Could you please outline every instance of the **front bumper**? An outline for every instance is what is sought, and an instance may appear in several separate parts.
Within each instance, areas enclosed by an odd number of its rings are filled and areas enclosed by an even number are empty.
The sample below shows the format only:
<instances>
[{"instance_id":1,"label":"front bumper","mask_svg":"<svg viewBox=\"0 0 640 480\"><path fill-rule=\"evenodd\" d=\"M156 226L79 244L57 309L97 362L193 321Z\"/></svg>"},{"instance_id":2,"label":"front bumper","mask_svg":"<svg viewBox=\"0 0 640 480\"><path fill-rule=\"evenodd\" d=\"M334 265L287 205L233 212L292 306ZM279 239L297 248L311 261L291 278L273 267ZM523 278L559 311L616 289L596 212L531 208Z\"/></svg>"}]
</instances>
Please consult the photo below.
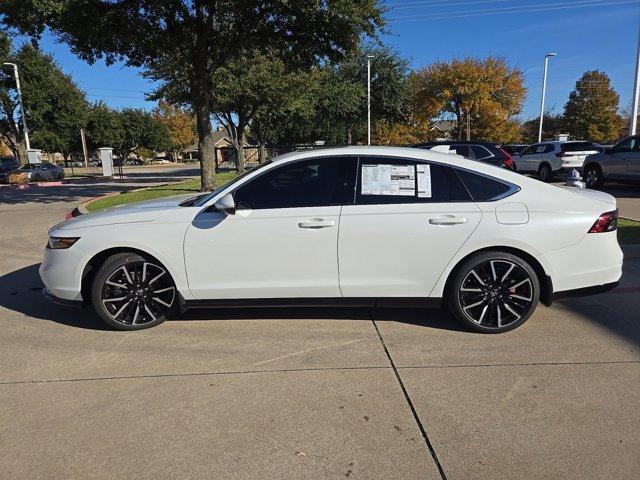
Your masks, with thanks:
<instances>
[{"instance_id":1,"label":"front bumper","mask_svg":"<svg viewBox=\"0 0 640 480\"><path fill-rule=\"evenodd\" d=\"M42 291L44 297L48 300L52 302L63 306L72 307L83 307L85 303L81 300L70 300L61 298L54 295L45 288L44 287Z\"/></svg>"}]
</instances>

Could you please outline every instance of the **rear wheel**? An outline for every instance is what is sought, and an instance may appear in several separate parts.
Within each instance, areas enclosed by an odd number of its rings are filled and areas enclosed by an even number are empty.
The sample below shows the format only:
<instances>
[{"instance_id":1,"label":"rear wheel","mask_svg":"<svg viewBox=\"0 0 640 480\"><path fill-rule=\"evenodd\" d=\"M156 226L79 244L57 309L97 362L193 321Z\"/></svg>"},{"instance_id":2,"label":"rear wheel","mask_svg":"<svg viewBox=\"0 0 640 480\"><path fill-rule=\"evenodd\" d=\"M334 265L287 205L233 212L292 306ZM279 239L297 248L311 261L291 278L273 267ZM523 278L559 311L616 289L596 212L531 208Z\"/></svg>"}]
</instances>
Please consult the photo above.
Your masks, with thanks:
<instances>
[{"instance_id":1,"label":"rear wheel","mask_svg":"<svg viewBox=\"0 0 640 480\"><path fill-rule=\"evenodd\" d=\"M98 315L109 325L120 330L137 330L157 326L177 311L177 292L173 281L168 271L155 260L147 259L135 253L115 254L108 258L99 269L94 279L91 290L92 303Z\"/></svg>"},{"instance_id":2,"label":"rear wheel","mask_svg":"<svg viewBox=\"0 0 640 480\"><path fill-rule=\"evenodd\" d=\"M604 178L601 170L599 166L595 165L588 165L584 170L584 180L587 187L590 188L600 187L604 185Z\"/></svg>"},{"instance_id":3,"label":"rear wheel","mask_svg":"<svg viewBox=\"0 0 640 480\"><path fill-rule=\"evenodd\" d=\"M456 270L446 293L448 306L453 315L468 328L482 333L499 333L511 330L523 324L533 313L538 303L540 288L536 273L529 264L517 256L507 253L497 251L482 253L469 258Z\"/></svg>"},{"instance_id":4,"label":"rear wheel","mask_svg":"<svg viewBox=\"0 0 640 480\"><path fill-rule=\"evenodd\" d=\"M553 172L549 164L545 163L544 163L539 167L538 172L540 180L546 183L550 182L552 180L553 176Z\"/></svg>"}]
</instances>

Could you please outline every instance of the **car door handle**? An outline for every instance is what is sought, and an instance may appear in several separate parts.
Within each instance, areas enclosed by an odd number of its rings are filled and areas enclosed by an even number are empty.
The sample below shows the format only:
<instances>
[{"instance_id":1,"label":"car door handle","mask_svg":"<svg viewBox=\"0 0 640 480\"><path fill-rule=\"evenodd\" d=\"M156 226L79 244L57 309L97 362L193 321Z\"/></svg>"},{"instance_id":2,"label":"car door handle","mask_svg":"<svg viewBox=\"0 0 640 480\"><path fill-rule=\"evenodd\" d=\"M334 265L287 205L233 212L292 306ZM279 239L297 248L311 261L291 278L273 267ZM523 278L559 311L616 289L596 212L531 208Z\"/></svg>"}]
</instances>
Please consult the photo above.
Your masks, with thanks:
<instances>
[{"instance_id":1,"label":"car door handle","mask_svg":"<svg viewBox=\"0 0 640 480\"><path fill-rule=\"evenodd\" d=\"M319 218L316 218L308 220L301 221L297 224L299 228L310 229L318 229L331 227L335 225L335 221L331 220L326 220Z\"/></svg>"},{"instance_id":2,"label":"car door handle","mask_svg":"<svg viewBox=\"0 0 640 480\"><path fill-rule=\"evenodd\" d=\"M468 220L467 217L443 216L445 217L438 217L429 219L429 223L433 225L455 225L467 223Z\"/></svg>"}]
</instances>

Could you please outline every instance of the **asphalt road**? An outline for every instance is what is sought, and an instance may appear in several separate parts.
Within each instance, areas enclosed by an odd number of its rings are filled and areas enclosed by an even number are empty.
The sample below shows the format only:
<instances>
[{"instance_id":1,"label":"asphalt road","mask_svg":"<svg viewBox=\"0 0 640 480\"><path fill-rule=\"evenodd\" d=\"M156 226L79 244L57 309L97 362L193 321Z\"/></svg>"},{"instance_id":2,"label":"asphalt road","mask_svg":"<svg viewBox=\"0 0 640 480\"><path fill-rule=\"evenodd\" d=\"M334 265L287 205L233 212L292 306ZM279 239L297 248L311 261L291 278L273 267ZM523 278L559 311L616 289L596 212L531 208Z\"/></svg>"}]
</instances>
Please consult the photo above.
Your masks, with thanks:
<instances>
[{"instance_id":1,"label":"asphalt road","mask_svg":"<svg viewBox=\"0 0 640 480\"><path fill-rule=\"evenodd\" d=\"M561 302L550 308L541 307L523 327L507 334L487 336L461 331L442 311L366 309L287 309L198 311L144 332L117 332L104 329L91 310L68 309L47 303L41 296L37 270L48 228L62 218L82 197L95 191L61 187L55 195L35 195L32 189L0 193L0 479L172 478L259 479L306 478L453 479L484 478L638 478L640 461L640 258L626 257L622 287L604 295ZM39 189L54 193L54 186Z\"/></svg>"}]
</instances>

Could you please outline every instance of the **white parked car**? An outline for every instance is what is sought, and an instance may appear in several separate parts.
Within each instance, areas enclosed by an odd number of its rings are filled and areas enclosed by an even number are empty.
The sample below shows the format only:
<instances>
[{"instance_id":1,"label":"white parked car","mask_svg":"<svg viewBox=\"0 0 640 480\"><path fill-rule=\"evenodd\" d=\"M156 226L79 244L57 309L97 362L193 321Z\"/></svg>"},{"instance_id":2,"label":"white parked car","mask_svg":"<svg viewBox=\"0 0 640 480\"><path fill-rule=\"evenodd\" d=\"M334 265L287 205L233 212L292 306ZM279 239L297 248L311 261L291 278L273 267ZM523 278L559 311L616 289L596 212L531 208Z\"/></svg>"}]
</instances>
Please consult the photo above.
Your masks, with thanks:
<instances>
[{"instance_id":1,"label":"white parked car","mask_svg":"<svg viewBox=\"0 0 640 480\"><path fill-rule=\"evenodd\" d=\"M504 332L525 323L540 302L549 305L557 295L603 291L615 286L621 276L623 256L616 237L616 199L602 192L548 185L514 172L455 156L421 149L377 147L351 147L291 153L263 164L213 192L190 198L170 198L129 205L64 221L52 228L40 271L49 299L66 304L92 304L101 318L115 328L130 330L155 326L179 310L190 307L319 305L378 306L425 306L446 304L456 317L471 329L483 332Z\"/></svg>"},{"instance_id":2,"label":"white parked car","mask_svg":"<svg viewBox=\"0 0 640 480\"><path fill-rule=\"evenodd\" d=\"M513 158L516 171L523 173L537 173L542 181L547 182L551 181L555 175L574 168L581 172L586 156L597 153L601 150L591 142L579 141L551 141L534 144L526 148L520 155Z\"/></svg>"}]
</instances>

